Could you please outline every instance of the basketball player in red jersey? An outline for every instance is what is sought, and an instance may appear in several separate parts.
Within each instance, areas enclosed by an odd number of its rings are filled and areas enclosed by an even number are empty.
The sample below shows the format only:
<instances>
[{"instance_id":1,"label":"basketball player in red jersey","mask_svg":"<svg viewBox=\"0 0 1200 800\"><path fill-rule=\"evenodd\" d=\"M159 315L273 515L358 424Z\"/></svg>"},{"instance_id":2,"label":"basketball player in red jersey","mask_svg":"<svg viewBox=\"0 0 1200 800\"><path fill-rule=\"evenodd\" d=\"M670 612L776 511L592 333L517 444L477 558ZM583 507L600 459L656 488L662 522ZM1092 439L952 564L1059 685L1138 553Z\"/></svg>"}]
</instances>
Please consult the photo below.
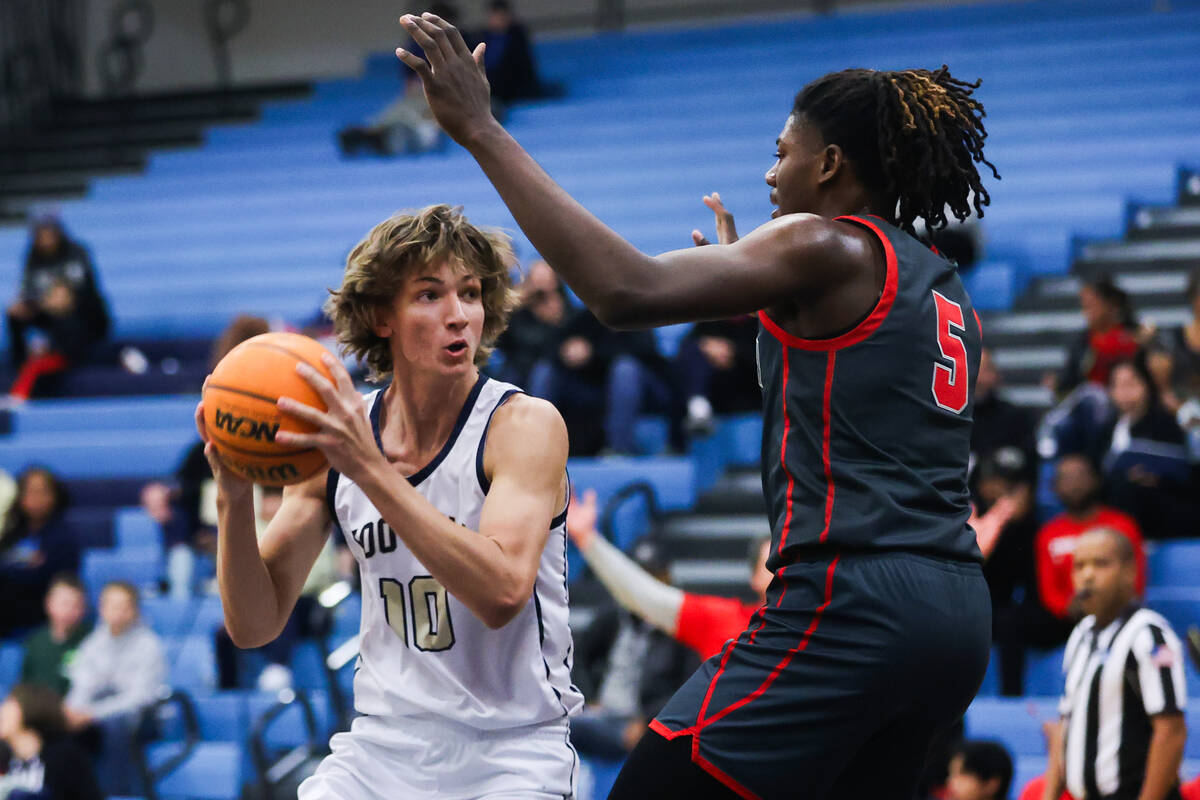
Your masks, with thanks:
<instances>
[{"instance_id":1,"label":"basketball player in red jersey","mask_svg":"<svg viewBox=\"0 0 1200 800\"><path fill-rule=\"evenodd\" d=\"M931 738L962 715L983 678L990 640L990 606L970 517L966 477L981 333L977 317L953 265L911 235L918 218L933 229L981 210L990 201L976 168L984 159L983 105L946 69L887 72L848 70L818 78L800 91L778 138L776 159L765 175L776 208L773 219L732 244L692 248L653 256L640 252L576 202L512 139L491 114L482 47L470 52L458 31L433 14L400 18L427 58L399 50L398 57L419 74L438 124L476 159L536 249L603 322L618 327L644 327L759 312L758 354L764 397L763 482L772 525L771 586L747 630L707 661L667 704L631 754L613 789L612 798L861 798L910 800Z\"/></svg>"}]
</instances>

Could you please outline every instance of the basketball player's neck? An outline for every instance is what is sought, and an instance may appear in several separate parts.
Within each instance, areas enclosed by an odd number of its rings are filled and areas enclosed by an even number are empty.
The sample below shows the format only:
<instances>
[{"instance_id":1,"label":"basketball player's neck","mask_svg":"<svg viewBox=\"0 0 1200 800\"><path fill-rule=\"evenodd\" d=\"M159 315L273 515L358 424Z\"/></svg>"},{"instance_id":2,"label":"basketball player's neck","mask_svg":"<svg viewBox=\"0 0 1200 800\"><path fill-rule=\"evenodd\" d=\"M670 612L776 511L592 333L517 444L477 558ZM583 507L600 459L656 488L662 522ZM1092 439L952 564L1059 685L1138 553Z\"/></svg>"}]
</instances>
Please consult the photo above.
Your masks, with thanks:
<instances>
[{"instance_id":1,"label":"basketball player's neck","mask_svg":"<svg viewBox=\"0 0 1200 800\"><path fill-rule=\"evenodd\" d=\"M451 434L461 411L479 376L476 368L461 373L442 375L413 371L395 371L390 385L385 392L383 411L380 418L380 432L389 458L397 454L407 460L438 452ZM393 448L398 448L399 453L393 453Z\"/></svg>"}]
</instances>

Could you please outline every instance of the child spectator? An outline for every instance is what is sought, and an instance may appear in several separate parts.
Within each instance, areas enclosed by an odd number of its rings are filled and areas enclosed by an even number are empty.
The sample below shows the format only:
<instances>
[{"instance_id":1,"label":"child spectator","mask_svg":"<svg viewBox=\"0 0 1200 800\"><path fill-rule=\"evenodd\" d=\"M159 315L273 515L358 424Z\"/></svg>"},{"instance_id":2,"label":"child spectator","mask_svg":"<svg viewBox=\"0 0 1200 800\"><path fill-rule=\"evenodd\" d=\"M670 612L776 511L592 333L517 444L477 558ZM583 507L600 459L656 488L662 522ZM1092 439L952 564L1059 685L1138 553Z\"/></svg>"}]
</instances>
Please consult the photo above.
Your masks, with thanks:
<instances>
[{"instance_id":1,"label":"child spectator","mask_svg":"<svg viewBox=\"0 0 1200 800\"><path fill-rule=\"evenodd\" d=\"M64 487L54 474L44 467L27 467L18 477L16 500L6 516L0 532L0 637L39 624L43 619L43 601L52 577L61 572L77 572L80 562L80 549L73 533L66 524L63 514L69 500Z\"/></svg>"},{"instance_id":2,"label":"child spectator","mask_svg":"<svg viewBox=\"0 0 1200 800\"><path fill-rule=\"evenodd\" d=\"M33 225L31 243L18 296L6 310L11 361L18 374L9 394L16 400L29 399L40 376L63 371L86 355L92 346L105 338L109 327L107 306L99 291L93 266L87 249L69 238L58 220L47 217L39 220ZM49 350L29 358L25 336L32 328L41 331L49 341Z\"/></svg>"},{"instance_id":3,"label":"child spectator","mask_svg":"<svg viewBox=\"0 0 1200 800\"><path fill-rule=\"evenodd\" d=\"M89 756L66 734L66 726L60 697L49 688L34 684L18 684L0 706L0 796L16 800L101 800L102 796Z\"/></svg>"},{"instance_id":4,"label":"child spectator","mask_svg":"<svg viewBox=\"0 0 1200 800\"><path fill-rule=\"evenodd\" d=\"M139 596L135 586L115 580L104 587L100 597L99 612L101 623L83 642L70 669L71 688L65 702L65 713L69 728L99 740L99 768L101 785L108 794L127 795L138 793L130 748L139 729L141 713L162 695L166 687L167 668L162 641L141 621Z\"/></svg>"},{"instance_id":5,"label":"child spectator","mask_svg":"<svg viewBox=\"0 0 1200 800\"><path fill-rule=\"evenodd\" d=\"M86 624L87 600L83 583L72 574L62 573L53 578L45 597L46 624L30 635L26 641L21 673L22 682L38 684L52 689L61 696L66 694L70 688L69 671L80 645L90 631L90 625Z\"/></svg>"},{"instance_id":6,"label":"child spectator","mask_svg":"<svg viewBox=\"0 0 1200 800\"><path fill-rule=\"evenodd\" d=\"M1013 761L1006 748L997 742L966 740L955 746L951 757L947 787L947 800L1007 800L1013 775Z\"/></svg>"}]
</instances>

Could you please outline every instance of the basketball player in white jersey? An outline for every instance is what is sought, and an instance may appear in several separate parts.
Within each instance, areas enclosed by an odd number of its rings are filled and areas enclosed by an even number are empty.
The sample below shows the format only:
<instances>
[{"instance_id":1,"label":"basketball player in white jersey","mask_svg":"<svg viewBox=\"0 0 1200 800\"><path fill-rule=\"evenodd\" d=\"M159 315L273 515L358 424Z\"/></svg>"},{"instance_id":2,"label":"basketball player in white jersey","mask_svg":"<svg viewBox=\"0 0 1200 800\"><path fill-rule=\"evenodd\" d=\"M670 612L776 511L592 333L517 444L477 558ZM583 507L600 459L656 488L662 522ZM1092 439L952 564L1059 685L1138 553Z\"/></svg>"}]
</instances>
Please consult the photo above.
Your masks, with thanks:
<instances>
[{"instance_id":1,"label":"basketball player in white jersey","mask_svg":"<svg viewBox=\"0 0 1200 800\"><path fill-rule=\"evenodd\" d=\"M515 304L508 269L514 258L507 236L473 227L459 212L442 204L380 222L350 254L342 285L326 304L341 345L368 364L374 379L391 378L390 385L362 397L339 362L327 356L333 384L302 364L298 370L318 391L329 409L323 413L281 397L279 408L318 427L309 435L278 433L276 441L298 449L319 447L331 463L328 471L289 489L260 543L254 534L251 487L222 467L211 445L206 448L219 484L218 576L228 630L239 647L259 647L279 634L333 522L360 563L363 599L360 652L354 683L356 717L349 732L334 735L331 754L299 790L299 800L398 800L402 798L531 799L573 797L577 761L568 739L568 717L582 707L582 696L570 682L571 648L567 605L565 532L567 435L563 421L553 406L478 373Z\"/></svg>"}]
</instances>

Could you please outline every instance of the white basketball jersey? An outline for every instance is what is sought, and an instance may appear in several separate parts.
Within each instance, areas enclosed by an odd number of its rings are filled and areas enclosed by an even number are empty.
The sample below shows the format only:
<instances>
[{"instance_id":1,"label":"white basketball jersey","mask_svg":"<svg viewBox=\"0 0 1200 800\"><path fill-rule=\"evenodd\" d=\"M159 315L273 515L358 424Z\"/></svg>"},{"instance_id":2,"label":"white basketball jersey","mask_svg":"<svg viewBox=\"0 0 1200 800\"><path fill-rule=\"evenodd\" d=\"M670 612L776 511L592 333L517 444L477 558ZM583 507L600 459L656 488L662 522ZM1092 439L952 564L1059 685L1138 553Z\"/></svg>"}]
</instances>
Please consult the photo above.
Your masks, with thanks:
<instances>
[{"instance_id":1,"label":"white basketball jersey","mask_svg":"<svg viewBox=\"0 0 1200 800\"><path fill-rule=\"evenodd\" d=\"M355 707L358 713L386 717L436 716L486 730L538 724L578 713L584 698L571 681L572 643L568 620L565 510L553 519L532 596L519 614L500 630L490 629L433 578L384 520L359 487L331 469L327 493L332 515L360 566L363 597L359 661L354 680ZM443 514L471 530L478 530L481 511L489 485L483 471L483 451L493 412L519 388L481 376L471 392L444 447L428 465L409 478L410 483ZM372 425L378 442L382 389L367 395Z\"/></svg>"}]
</instances>

